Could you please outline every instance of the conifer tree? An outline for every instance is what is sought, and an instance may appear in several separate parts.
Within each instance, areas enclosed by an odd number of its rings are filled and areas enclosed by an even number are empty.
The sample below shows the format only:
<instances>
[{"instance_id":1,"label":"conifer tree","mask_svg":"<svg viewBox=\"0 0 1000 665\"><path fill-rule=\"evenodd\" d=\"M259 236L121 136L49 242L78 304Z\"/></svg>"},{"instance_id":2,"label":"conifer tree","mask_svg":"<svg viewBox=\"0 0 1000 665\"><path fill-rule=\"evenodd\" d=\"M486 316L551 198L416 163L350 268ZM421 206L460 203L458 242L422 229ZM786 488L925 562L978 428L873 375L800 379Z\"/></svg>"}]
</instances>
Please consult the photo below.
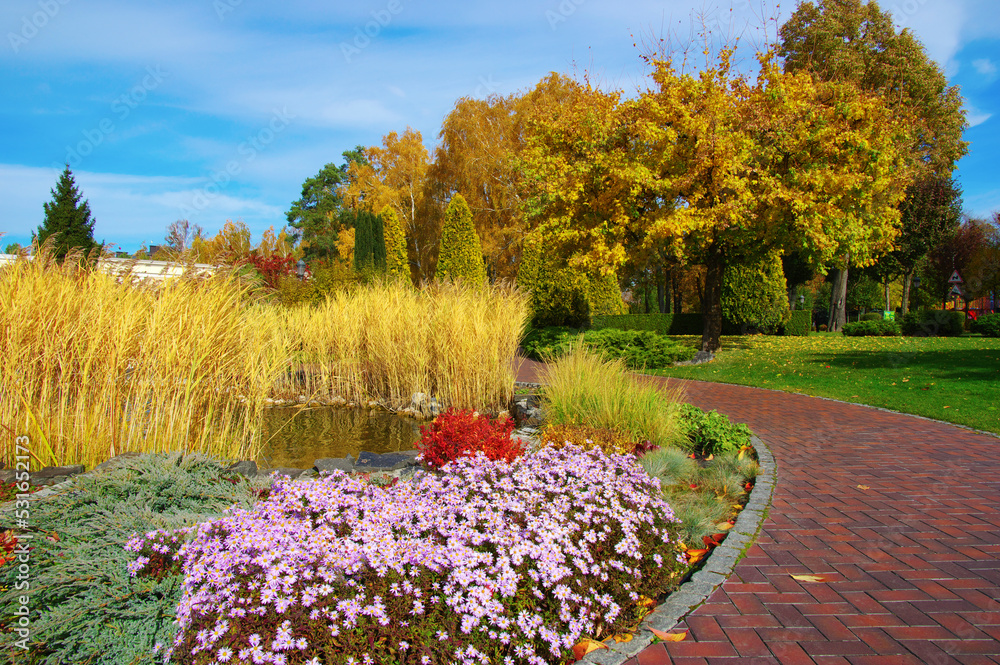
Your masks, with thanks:
<instances>
[{"instance_id":1,"label":"conifer tree","mask_svg":"<svg viewBox=\"0 0 1000 665\"><path fill-rule=\"evenodd\" d=\"M355 269L361 272L380 272L386 269L386 251L382 218L367 210L361 210L355 216L355 244L354 251Z\"/></svg>"},{"instance_id":2,"label":"conifer tree","mask_svg":"<svg viewBox=\"0 0 1000 665\"><path fill-rule=\"evenodd\" d=\"M380 214L383 220L384 239L386 255L386 271L391 279L402 279L411 277L407 258L405 232L395 211L387 205Z\"/></svg>"},{"instance_id":3,"label":"conifer tree","mask_svg":"<svg viewBox=\"0 0 1000 665\"><path fill-rule=\"evenodd\" d=\"M480 239L475 229L470 208L461 194L454 194L446 210L435 277L440 280L460 280L469 284L482 285L486 280L485 267Z\"/></svg>"},{"instance_id":4,"label":"conifer tree","mask_svg":"<svg viewBox=\"0 0 1000 665\"><path fill-rule=\"evenodd\" d=\"M76 185L68 164L51 193L53 197L52 201L44 204L45 218L32 239L40 246L52 236L53 240L53 256L61 262L71 250L81 249L85 255L100 245L94 241L93 230L95 222L91 215L88 200L81 202L82 196Z\"/></svg>"}]
</instances>

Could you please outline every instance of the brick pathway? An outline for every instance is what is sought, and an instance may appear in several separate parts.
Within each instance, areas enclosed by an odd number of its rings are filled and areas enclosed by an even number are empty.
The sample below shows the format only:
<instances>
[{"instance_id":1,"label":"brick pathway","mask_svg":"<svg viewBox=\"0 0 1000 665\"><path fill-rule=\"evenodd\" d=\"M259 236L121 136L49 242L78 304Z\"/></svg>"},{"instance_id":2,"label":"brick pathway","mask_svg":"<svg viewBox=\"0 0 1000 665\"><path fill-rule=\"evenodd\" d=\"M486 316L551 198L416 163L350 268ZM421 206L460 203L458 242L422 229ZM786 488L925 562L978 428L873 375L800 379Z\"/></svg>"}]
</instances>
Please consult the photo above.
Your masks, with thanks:
<instances>
[{"instance_id":1,"label":"brick pathway","mask_svg":"<svg viewBox=\"0 0 1000 665\"><path fill-rule=\"evenodd\" d=\"M1000 439L945 424L828 400L745 387L683 381L689 401L704 409L715 409L745 423L769 445L777 461L777 482L773 503L760 536L728 581L676 628L690 630L685 642L653 644L625 665L764 663L835 665L958 664L1000 663ZM533 382L537 366L526 360L519 370L519 380ZM803 583L790 577L799 574L822 575L824 583Z\"/></svg>"}]
</instances>

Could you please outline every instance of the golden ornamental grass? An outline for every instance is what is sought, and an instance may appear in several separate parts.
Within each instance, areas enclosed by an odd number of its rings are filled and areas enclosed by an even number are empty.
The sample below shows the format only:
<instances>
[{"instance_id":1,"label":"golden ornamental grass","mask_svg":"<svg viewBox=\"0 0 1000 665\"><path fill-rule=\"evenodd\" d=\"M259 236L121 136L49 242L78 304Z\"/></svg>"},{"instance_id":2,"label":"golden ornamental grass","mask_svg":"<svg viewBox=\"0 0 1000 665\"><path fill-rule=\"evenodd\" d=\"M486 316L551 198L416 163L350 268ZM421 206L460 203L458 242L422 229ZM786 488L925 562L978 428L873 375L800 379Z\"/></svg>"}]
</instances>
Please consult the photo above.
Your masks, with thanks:
<instances>
[{"instance_id":1,"label":"golden ornamental grass","mask_svg":"<svg viewBox=\"0 0 1000 665\"><path fill-rule=\"evenodd\" d=\"M90 467L120 452L192 451L227 459L250 459L259 451L261 414L267 398L302 393L340 396L353 401L377 400L391 407L406 404L414 392L430 393L447 405L497 410L510 403L514 378L511 362L527 321L527 301L518 291L502 288L472 289L456 286L434 286L419 290L397 284L378 284L332 295L322 305L289 310L259 300L231 273L206 279L176 278L156 286L124 284L101 272L78 269L72 257L59 267L41 251L34 261L21 260L0 270L0 426L4 440L0 461L13 466L15 436L29 435L33 466L82 463Z\"/></svg>"}]
</instances>

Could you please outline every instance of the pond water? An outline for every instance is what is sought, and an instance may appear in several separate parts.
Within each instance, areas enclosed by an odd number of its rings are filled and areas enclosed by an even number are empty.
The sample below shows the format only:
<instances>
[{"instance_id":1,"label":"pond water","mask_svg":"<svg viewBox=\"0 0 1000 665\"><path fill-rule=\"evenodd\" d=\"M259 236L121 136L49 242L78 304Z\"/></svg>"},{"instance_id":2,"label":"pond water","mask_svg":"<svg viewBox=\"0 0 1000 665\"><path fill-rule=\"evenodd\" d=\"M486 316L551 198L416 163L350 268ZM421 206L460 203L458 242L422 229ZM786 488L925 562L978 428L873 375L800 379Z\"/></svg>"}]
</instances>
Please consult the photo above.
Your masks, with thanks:
<instances>
[{"instance_id":1,"label":"pond water","mask_svg":"<svg viewBox=\"0 0 1000 665\"><path fill-rule=\"evenodd\" d=\"M265 410L263 438L264 446L256 461L261 468L291 467L309 469L317 458L344 457L349 453L356 459L361 451L380 453L412 450L420 439L419 422L378 409L324 407L311 408L273 408Z\"/></svg>"}]
</instances>

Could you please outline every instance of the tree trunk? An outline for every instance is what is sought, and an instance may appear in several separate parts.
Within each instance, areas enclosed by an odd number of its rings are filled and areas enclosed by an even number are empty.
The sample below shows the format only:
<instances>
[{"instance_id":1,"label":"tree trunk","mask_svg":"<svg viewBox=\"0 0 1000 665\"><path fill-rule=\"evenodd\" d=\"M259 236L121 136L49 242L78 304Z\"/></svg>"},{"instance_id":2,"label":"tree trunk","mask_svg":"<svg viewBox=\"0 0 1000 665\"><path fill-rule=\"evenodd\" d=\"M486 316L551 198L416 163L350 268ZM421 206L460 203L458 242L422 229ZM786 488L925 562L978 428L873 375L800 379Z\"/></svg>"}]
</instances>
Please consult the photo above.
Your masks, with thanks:
<instances>
[{"instance_id":1,"label":"tree trunk","mask_svg":"<svg viewBox=\"0 0 1000 665\"><path fill-rule=\"evenodd\" d=\"M913 271L911 270L903 274L903 289L901 307L901 315L905 315L909 310L909 300L911 287L913 276Z\"/></svg>"},{"instance_id":2,"label":"tree trunk","mask_svg":"<svg viewBox=\"0 0 1000 665\"><path fill-rule=\"evenodd\" d=\"M706 263L706 272L704 289L702 293L702 309L704 325L702 341L702 350L714 353L720 348L722 327L721 294L724 270L724 262L721 255L716 253L711 255Z\"/></svg>"},{"instance_id":3,"label":"tree trunk","mask_svg":"<svg viewBox=\"0 0 1000 665\"><path fill-rule=\"evenodd\" d=\"M831 297L831 302L828 331L832 332L839 332L846 321L846 299L848 276L848 268L846 264L843 269L838 270L834 280Z\"/></svg>"},{"instance_id":4,"label":"tree trunk","mask_svg":"<svg viewBox=\"0 0 1000 665\"><path fill-rule=\"evenodd\" d=\"M663 314L666 310L665 301L666 294L663 271L662 267L657 267L655 271L657 298L658 312Z\"/></svg>"}]
</instances>

